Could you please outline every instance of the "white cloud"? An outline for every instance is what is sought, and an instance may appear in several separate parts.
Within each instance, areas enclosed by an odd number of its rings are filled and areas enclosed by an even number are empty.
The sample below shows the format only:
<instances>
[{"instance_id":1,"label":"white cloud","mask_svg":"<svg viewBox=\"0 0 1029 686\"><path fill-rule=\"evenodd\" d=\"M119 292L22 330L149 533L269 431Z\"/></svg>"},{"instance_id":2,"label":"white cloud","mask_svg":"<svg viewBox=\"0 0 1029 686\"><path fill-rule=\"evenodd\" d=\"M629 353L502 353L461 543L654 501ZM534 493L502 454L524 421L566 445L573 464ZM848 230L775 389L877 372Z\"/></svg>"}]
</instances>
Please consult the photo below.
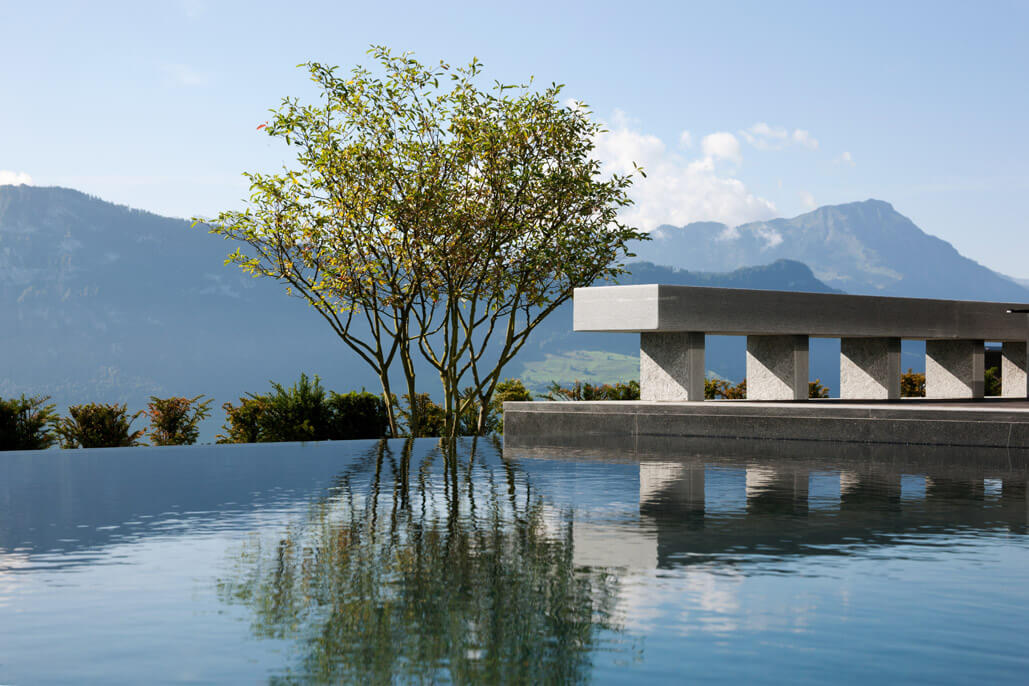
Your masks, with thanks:
<instances>
[{"instance_id":1,"label":"white cloud","mask_svg":"<svg viewBox=\"0 0 1029 686\"><path fill-rule=\"evenodd\" d=\"M733 134L726 132L716 132L703 137L701 143L701 147L704 154L707 158L714 159L725 159L740 164L742 160L739 141Z\"/></svg>"},{"instance_id":2,"label":"white cloud","mask_svg":"<svg viewBox=\"0 0 1029 686\"><path fill-rule=\"evenodd\" d=\"M796 144L811 149L816 149L820 146L818 140L812 137L809 131L801 129L795 129L791 132L786 127L774 127L764 122L759 122L748 128L739 132L742 137L750 144L760 150L781 150L792 144Z\"/></svg>"},{"instance_id":3,"label":"white cloud","mask_svg":"<svg viewBox=\"0 0 1029 686\"><path fill-rule=\"evenodd\" d=\"M687 149L693 147L693 139L690 131L685 130L680 134L679 141L680 146Z\"/></svg>"},{"instance_id":4,"label":"white cloud","mask_svg":"<svg viewBox=\"0 0 1029 686\"><path fill-rule=\"evenodd\" d=\"M207 75L197 71L187 65L170 63L162 65L162 69L174 85L189 87L208 85L209 79Z\"/></svg>"},{"instance_id":5,"label":"white cloud","mask_svg":"<svg viewBox=\"0 0 1029 686\"><path fill-rule=\"evenodd\" d=\"M817 208L817 203L814 197L810 192L806 191L800 191L799 194L802 205L808 210L812 210Z\"/></svg>"},{"instance_id":6,"label":"white cloud","mask_svg":"<svg viewBox=\"0 0 1029 686\"><path fill-rule=\"evenodd\" d=\"M846 166L854 167L856 164L850 152L849 151L845 151L834 161L838 164Z\"/></svg>"},{"instance_id":7,"label":"white cloud","mask_svg":"<svg viewBox=\"0 0 1029 686\"><path fill-rule=\"evenodd\" d=\"M794 142L810 149L817 149L819 145L818 140L813 138L808 131L800 129L795 129L792 134L792 138Z\"/></svg>"},{"instance_id":8,"label":"white cloud","mask_svg":"<svg viewBox=\"0 0 1029 686\"><path fill-rule=\"evenodd\" d=\"M0 169L0 185L32 185L33 181L30 175L24 172L17 172Z\"/></svg>"},{"instance_id":9,"label":"white cloud","mask_svg":"<svg viewBox=\"0 0 1029 686\"><path fill-rule=\"evenodd\" d=\"M693 221L720 221L732 226L748 222L772 218L777 214L773 203L750 192L741 180L716 170L716 161L724 159L741 160L738 141L732 134L716 133L702 138L700 157L690 158L669 148L657 137L640 131L637 122L632 122L621 112L616 112L608 131L597 137L595 155L602 164L604 173L632 174L634 161L646 170L647 178L636 177L630 193L636 203L620 215L624 221L649 231L662 224L683 225Z\"/></svg>"},{"instance_id":10,"label":"white cloud","mask_svg":"<svg viewBox=\"0 0 1029 686\"><path fill-rule=\"evenodd\" d=\"M760 224L753 229L755 234L759 237L764 240L765 244L764 249L769 249L775 247L783 242L783 237L781 233L772 227L765 224Z\"/></svg>"}]
</instances>

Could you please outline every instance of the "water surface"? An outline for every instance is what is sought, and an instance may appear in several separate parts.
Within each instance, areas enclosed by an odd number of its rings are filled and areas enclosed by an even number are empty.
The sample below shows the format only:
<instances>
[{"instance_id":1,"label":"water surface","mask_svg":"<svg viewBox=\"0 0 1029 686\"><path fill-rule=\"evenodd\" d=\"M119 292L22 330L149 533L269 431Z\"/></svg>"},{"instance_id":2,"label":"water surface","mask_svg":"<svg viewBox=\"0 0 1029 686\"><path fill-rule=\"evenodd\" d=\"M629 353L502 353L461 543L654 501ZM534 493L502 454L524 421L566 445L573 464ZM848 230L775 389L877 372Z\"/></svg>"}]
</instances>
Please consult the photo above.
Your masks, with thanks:
<instances>
[{"instance_id":1,"label":"water surface","mask_svg":"<svg viewBox=\"0 0 1029 686\"><path fill-rule=\"evenodd\" d=\"M655 456L639 459L555 452L505 458L498 443L466 440L449 452L432 439L407 441L0 453L0 683L278 682L622 682L813 682L1024 683L1029 663L1023 640L1029 626L1029 547L1025 464L1013 459L990 463L893 459L884 461Z\"/></svg>"}]
</instances>

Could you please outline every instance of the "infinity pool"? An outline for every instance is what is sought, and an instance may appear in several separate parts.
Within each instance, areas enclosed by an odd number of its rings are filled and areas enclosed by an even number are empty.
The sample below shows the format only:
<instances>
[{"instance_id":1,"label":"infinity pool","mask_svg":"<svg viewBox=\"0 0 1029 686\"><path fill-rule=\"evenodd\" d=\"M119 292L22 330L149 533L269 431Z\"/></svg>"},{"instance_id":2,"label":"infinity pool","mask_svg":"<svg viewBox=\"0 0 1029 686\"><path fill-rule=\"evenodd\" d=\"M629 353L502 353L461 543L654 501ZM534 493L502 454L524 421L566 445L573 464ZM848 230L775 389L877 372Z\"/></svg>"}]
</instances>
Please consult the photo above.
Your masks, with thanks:
<instances>
[{"instance_id":1,"label":"infinity pool","mask_svg":"<svg viewBox=\"0 0 1029 686\"><path fill-rule=\"evenodd\" d=\"M988 468L902 459L874 463L832 460L655 457L639 460L557 453L505 459L498 443L467 440L448 453L433 439L401 441L0 453L0 684L119 683L643 682L782 683L1025 683L1029 672L1029 545L1025 463L1012 459Z\"/></svg>"}]
</instances>

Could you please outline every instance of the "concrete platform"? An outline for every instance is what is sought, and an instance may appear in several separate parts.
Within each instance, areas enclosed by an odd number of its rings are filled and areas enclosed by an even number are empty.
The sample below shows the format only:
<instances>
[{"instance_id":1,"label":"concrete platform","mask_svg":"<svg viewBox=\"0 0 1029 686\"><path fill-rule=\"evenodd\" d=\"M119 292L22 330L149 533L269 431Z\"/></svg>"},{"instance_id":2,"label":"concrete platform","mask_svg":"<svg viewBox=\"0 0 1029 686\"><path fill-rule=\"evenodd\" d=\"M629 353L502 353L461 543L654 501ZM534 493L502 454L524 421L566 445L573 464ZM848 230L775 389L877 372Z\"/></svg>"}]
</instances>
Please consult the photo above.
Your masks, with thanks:
<instances>
[{"instance_id":1,"label":"concrete platform","mask_svg":"<svg viewBox=\"0 0 1029 686\"><path fill-rule=\"evenodd\" d=\"M746 455L811 457L848 454L883 461L892 455L924 453L935 459L1005 459L1012 454L1029 453L1029 401L1022 399L989 398L975 401L942 401L926 399L907 399L888 401L857 401L823 399L788 402L724 401L680 402L611 401L504 403L505 451L559 450L636 457L647 455Z\"/></svg>"}]
</instances>

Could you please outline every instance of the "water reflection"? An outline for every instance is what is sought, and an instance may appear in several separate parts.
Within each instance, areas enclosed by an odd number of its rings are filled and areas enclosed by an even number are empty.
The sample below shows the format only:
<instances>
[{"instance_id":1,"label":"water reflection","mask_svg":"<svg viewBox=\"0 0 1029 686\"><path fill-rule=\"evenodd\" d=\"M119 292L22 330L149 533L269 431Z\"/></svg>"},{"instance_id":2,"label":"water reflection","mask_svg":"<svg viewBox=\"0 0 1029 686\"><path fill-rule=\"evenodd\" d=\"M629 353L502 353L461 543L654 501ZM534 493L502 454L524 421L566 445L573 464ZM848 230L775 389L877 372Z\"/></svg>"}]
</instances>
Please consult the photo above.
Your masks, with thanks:
<instances>
[{"instance_id":1,"label":"water reflection","mask_svg":"<svg viewBox=\"0 0 1029 686\"><path fill-rule=\"evenodd\" d=\"M254 612L253 632L262 637L293 638L301 643L302 659L287 675L318 682L376 683L443 678L459 682L567 683L584 681L590 673L590 655L601 631L617 629L610 617L618 589L615 574L575 566L571 511L551 508L514 464L503 460L495 469L480 461L475 440L459 453L442 447L416 456L410 440L396 453L385 441L340 476L330 495L312 505L306 519L279 538L256 538L243 547L235 575L221 581L221 597L228 602L246 605Z\"/></svg>"},{"instance_id":2,"label":"water reflection","mask_svg":"<svg viewBox=\"0 0 1029 686\"><path fill-rule=\"evenodd\" d=\"M732 682L862 680L892 675L888 680L1022 682L1029 664L1021 638L1029 628L1023 608L1029 599L1027 460L1016 454L947 454L922 451L789 457L555 452L515 453L490 442L463 441L449 451L430 438L413 441L210 447L0 455L0 683L75 682L84 663L105 681L136 683L189 666L196 680L316 682L682 680L685 675Z\"/></svg>"}]
</instances>

